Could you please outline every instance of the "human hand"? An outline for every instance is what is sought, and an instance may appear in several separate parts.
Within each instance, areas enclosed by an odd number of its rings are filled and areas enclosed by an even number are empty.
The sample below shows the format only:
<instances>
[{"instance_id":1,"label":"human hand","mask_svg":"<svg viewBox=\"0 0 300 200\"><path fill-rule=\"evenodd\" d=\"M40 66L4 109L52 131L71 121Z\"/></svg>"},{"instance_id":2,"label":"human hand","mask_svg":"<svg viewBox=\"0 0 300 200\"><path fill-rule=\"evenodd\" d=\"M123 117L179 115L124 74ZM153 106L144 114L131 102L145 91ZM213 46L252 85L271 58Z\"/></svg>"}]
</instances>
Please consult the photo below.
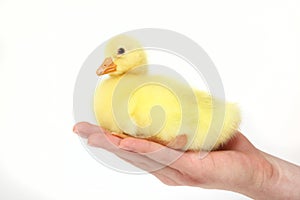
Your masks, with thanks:
<instances>
[{"instance_id":1,"label":"human hand","mask_svg":"<svg viewBox=\"0 0 300 200\"><path fill-rule=\"evenodd\" d=\"M300 185L300 168L297 166L267 154L255 148L248 140L245 136L238 132L235 137L226 144L220 150L209 152L204 158L200 159L199 152L195 152L189 151L184 153L147 140L129 137L124 139L114 136L109 132L99 127L85 122L82 122L75 125L73 130L80 136L88 139L88 145L105 149L115 154L126 161L152 174L164 183L168 185L176 186L180 185L229 190L244 194L252 198L261 199L277 198L281 199L290 197L299 198L300 196L298 189ZM174 157L179 159L174 161Z\"/></svg>"}]
</instances>

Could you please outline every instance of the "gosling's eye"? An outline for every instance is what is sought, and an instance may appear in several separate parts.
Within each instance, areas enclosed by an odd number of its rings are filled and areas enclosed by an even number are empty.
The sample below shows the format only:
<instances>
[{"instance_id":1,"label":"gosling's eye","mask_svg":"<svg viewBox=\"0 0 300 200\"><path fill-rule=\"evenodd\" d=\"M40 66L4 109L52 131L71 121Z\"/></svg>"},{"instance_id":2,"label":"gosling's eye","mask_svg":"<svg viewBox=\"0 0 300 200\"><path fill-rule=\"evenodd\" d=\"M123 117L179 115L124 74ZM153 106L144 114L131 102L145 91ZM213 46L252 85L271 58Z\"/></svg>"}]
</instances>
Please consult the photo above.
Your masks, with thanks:
<instances>
[{"instance_id":1,"label":"gosling's eye","mask_svg":"<svg viewBox=\"0 0 300 200\"><path fill-rule=\"evenodd\" d=\"M118 55L120 55L125 53L125 49L123 48L119 48L117 52Z\"/></svg>"}]
</instances>

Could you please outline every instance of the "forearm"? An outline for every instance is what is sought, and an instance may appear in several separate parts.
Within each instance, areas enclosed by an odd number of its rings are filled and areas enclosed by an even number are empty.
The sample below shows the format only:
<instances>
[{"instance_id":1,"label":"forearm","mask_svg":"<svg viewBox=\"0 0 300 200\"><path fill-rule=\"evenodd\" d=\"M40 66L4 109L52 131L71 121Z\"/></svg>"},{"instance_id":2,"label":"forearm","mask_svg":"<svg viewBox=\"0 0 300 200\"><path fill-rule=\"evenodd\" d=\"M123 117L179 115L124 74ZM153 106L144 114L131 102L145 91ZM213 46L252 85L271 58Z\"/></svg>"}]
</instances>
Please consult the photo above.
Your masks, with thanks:
<instances>
[{"instance_id":1,"label":"forearm","mask_svg":"<svg viewBox=\"0 0 300 200\"><path fill-rule=\"evenodd\" d=\"M271 167L263 170L260 176L262 180L260 185L253 186L246 194L246 195L256 199L300 199L300 167L298 166L268 154L260 151L261 155L269 162Z\"/></svg>"}]
</instances>

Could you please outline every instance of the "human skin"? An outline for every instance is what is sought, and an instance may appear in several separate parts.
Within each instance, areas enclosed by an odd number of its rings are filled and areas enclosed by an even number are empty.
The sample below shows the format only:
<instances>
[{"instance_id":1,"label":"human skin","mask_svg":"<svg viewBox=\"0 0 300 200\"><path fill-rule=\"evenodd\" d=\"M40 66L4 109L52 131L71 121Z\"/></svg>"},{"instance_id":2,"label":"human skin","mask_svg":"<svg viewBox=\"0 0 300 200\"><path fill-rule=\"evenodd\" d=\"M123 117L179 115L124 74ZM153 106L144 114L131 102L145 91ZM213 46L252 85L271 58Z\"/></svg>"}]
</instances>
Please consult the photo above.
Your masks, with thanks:
<instances>
[{"instance_id":1,"label":"human skin","mask_svg":"<svg viewBox=\"0 0 300 200\"><path fill-rule=\"evenodd\" d=\"M90 124L86 122L80 122L74 126L73 131L81 137L88 139L88 145L105 149L115 154L124 160L152 174L165 184L172 186L192 186L210 189L219 189L232 191L243 194L254 199L300 199L300 167L263 152L253 146L245 136L239 132L234 135L236 136L218 150L207 153L207 155L200 159L199 152L193 152L191 151L183 152L166 147L154 142L130 137L122 139L113 135L108 131L98 126ZM174 162L173 158L177 158Z\"/></svg>"}]
</instances>

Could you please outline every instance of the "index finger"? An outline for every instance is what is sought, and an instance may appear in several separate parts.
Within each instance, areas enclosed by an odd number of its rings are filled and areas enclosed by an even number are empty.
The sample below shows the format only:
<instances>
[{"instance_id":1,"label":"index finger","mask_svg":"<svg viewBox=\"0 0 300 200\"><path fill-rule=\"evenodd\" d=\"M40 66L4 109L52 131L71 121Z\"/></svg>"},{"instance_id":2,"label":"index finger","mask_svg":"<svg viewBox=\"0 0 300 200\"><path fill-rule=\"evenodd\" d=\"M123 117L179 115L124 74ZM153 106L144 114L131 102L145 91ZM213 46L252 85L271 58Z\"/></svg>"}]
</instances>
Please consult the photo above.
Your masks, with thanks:
<instances>
[{"instance_id":1,"label":"index finger","mask_svg":"<svg viewBox=\"0 0 300 200\"><path fill-rule=\"evenodd\" d=\"M73 128L73 132L84 138L88 138L91 135L95 133L105 133L105 130L99 126L91 124L92 123L84 122L80 122L76 124L75 124Z\"/></svg>"},{"instance_id":2,"label":"index finger","mask_svg":"<svg viewBox=\"0 0 300 200\"><path fill-rule=\"evenodd\" d=\"M191 152L187 153L182 151L178 151L167 147L160 144L142 139L132 138L126 138L121 141L120 140L119 148L123 148L122 149L139 153L149 158L166 166L168 166L175 169L182 170L186 170L190 168L193 162L193 157L196 157L196 153Z\"/></svg>"}]
</instances>

